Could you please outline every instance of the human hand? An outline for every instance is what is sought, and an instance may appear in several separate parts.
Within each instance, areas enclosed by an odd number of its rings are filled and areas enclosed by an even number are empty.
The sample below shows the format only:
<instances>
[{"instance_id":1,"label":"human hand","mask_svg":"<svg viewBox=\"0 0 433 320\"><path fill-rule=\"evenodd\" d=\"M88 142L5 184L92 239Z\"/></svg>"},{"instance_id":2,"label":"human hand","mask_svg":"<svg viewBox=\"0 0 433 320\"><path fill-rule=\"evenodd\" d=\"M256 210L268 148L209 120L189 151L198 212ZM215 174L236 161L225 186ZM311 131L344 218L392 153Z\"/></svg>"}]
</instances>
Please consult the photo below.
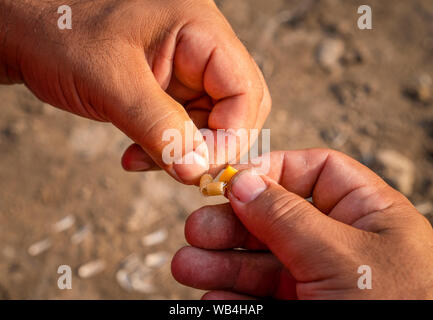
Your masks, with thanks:
<instances>
[{"instance_id":1,"label":"human hand","mask_svg":"<svg viewBox=\"0 0 433 320\"><path fill-rule=\"evenodd\" d=\"M71 2L72 16L72 30L59 30L57 8L65 2L57 0L44 1L34 0L20 1L0 0L0 83L25 83L38 98L61 109L95 120L111 122L137 143L127 150L122 161L126 170L139 171L151 169L155 166L161 167L178 180L188 184L195 183L208 167L208 151L200 133L189 149L183 146L182 157L194 150L198 155L193 164L165 163L162 158L164 147L169 143L161 138L166 129L176 129L185 136L185 122L194 120L193 135L201 128L220 129L261 128L270 110L271 100L262 75L248 52L237 38L225 19L211 0L177 0L159 1L145 0L123 1L111 0Z\"/></svg>"},{"instance_id":2,"label":"human hand","mask_svg":"<svg viewBox=\"0 0 433 320\"><path fill-rule=\"evenodd\" d=\"M195 212L188 218L185 229L186 239L194 247L185 247L176 254L172 262L172 272L177 281L192 287L210 291L203 299L246 299L254 297L272 297L282 299L433 299L433 231L431 225L412 205L404 196L389 186L373 172L354 160L338 152L319 149L301 151L274 152L270 156L271 170L266 176L253 175L251 170L242 171L232 179L228 194L230 204L204 207ZM368 265L372 271L372 290L358 288L358 267ZM304 199L312 196L313 204ZM248 250L229 250L234 248L243 248Z\"/></svg>"}]
</instances>

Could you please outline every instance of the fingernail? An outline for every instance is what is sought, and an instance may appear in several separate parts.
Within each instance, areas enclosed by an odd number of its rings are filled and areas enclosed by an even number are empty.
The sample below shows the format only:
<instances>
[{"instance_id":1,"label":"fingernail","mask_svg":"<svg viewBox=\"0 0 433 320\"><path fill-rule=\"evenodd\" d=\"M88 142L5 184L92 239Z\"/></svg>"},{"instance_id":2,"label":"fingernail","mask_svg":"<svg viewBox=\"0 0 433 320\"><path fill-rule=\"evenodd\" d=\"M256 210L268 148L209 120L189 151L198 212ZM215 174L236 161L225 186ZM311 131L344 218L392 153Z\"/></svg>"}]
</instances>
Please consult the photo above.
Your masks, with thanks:
<instances>
[{"instance_id":1,"label":"fingernail","mask_svg":"<svg viewBox=\"0 0 433 320\"><path fill-rule=\"evenodd\" d=\"M237 176L235 176L234 180L231 186L231 193L240 201L244 203L248 203L256 199L261 193L267 189L267 186L261 177L250 170L242 172Z\"/></svg>"},{"instance_id":2,"label":"fingernail","mask_svg":"<svg viewBox=\"0 0 433 320\"><path fill-rule=\"evenodd\" d=\"M137 161L130 161L127 166L128 170L131 171L143 171L147 170L151 168L151 165L148 163L143 161L139 161L135 160Z\"/></svg>"},{"instance_id":3,"label":"fingernail","mask_svg":"<svg viewBox=\"0 0 433 320\"><path fill-rule=\"evenodd\" d=\"M185 155L180 161L176 161L174 165L173 163L173 168L177 176L183 181L189 181L194 180L198 178L202 175L209 170L209 161L199 154L193 151Z\"/></svg>"}]
</instances>

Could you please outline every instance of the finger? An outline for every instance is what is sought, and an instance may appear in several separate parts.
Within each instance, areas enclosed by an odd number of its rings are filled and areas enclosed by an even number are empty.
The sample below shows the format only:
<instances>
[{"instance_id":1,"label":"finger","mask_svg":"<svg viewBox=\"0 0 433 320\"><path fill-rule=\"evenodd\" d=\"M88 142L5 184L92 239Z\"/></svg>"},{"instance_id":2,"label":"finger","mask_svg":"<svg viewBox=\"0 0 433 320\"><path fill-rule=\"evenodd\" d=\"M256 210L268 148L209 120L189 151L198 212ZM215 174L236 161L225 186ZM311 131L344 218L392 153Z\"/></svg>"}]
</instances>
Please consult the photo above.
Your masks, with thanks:
<instances>
[{"instance_id":1,"label":"finger","mask_svg":"<svg viewBox=\"0 0 433 320\"><path fill-rule=\"evenodd\" d=\"M240 128L249 129L253 128L260 129L270 111L271 103L269 92L260 71L242 43L238 40L223 16L215 9L215 19L203 21L199 19L194 23L187 24L179 33L179 38L174 59L174 74L177 81L181 83L183 87L189 88L196 92L204 92L212 101L213 106L208 117L208 128L212 130L223 129L231 129L235 130ZM218 164L226 163L232 160L236 160L247 151L254 141L251 139L238 141L236 157L225 159L211 157L211 161L219 169ZM216 140L213 144L217 155L218 147L222 150L227 150L227 146L217 146ZM201 25L205 23L208 27L204 31ZM214 30L219 30L216 34Z\"/></svg>"},{"instance_id":2,"label":"finger","mask_svg":"<svg viewBox=\"0 0 433 320\"><path fill-rule=\"evenodd\" d=\"M203 295L202 300L256 300L256 298L250 296L238 294L233 292L225 291L210 291Z\"/></svg>"},{"instance_id":3,"label":"finger","mask_svg":"<svg viewBox=\"0 0 433 320\"><path fill-rule=\"evenodd\" d=\"M137 144L132 144L124 153L122 157L121 163L123 168L127 171L145 171L156 170L160 169L150 156Z\"/></svg>"},{"instance_id":4,"label":"finger","mask_svg":"<svg viewBox=\"0 0 433 320\"><path fill-rule=\"evenodd\" d=\"M246 228L269 248L292 273L295 278L300 281L313 281L333 275L334 270L329 270L326 266L347 262L347 254L351 254L352 244L359 241L361 231L355 229L336 221L320 212L309 202L293 193L288 191L269 178L253 174L249 169L235 176L232 182L228 193L228 197L234 211ZM325 251L329 256L324 255Z\"/></svg>"},{"instance_id":5,"label":"finger","mask_svg":"<svg viewBox=\"0 0 433 320\"><path fill-rule=\"evenodd\" d=\"M122 157L122 164L123 168L127 171L142 171L159 170L161 169L145 151L137 144L133 144L125 151ZM199 129L206 127L208 122L209 112L205 106L209 104L204 97L193 101L187 107L187 112L190 118Z\"/></svg>"},{"instance_id":6,"label":"finger","mask_svg":"<svg viewBox=\"0 0 433 320\"><path fill-rule=\"evenodd\" d=\"M397 199L404 201L403 197L398 194L373 172L369 169L353 159L341 153L327 149L307 149L309 150L275 152L260 157L263 161L261 166L270 168L266 175L280 184L287 190L304 198L312 197L315 206L322 212L328 214L333 218L350 225L370 213L383 210L390 207ZM239 166L243 169L248 166Z\"/></svg>"},{"instance_id":7,"label":"finger","mask_svg":"<svg viewBox=\"0 0 433 320\"><path fill-rule=\"evenodd\" d=\"M184 105L187 101L191 101L196 99L204 95L205 93L203 90L197 91L191 88L189 88L182 83L177 79L176 75L172 75L169 86L166 90L166 92L182 105Z\"/></svg>"},{"instance_id":8,"label":"finger","mask_svg":"<svg viewBox=\"0 0 433 320\"><path fill-rule=\"evenodd\" d=\"M172 271L173 275L177 281L185 285L199 289L208 290L218 290L231 291L244 294L256 296L273 296L278 293L279 298L292 298L296 296L295 291L295 283L293 279L281 274L288 272L283 269L281 264L272 254L266 253L252 253L240 251L211 251L190 247L185 247L176 253L172 261ZM280 282L283 278L284 283Z\"/></svg>"},{"instance_id":9,"label":"finger","mask_svg":"<svg viewBox=\"0 0 433 320\"><path fill-rule=\"evenodd\" d=\"M187 219L185 227L185 237L189 244L195 247L206 249L218 250L238 248L243 248L251 250L267 250L267 247L248 232L233 212L229 203L219 205L204 207L192 213Z\"/></svg>"},{"instance_id":10,"label":"finger","mask_svg":"<svg viewBox=\"0 0 433 320\"><path fill-rule=\"evenodd\" d=\"M219 22L218 27L219 32L215 34L211 28L198 34L196 30L201 26L193 24L185 26L179 33L179 40L174 58L174 72L178 80L185 86L199 92L204 91L216 102L209 118L209 129L252 128L256 122L257 112L263 96L263 86L249 55L243 46L236 38L227 25L222 26ZM228 29L221 32L221 28ZM218 21L222 18L218 17Z\"/></svg>"},{"instance_id":11,"label":"finger","mask_svg":"<svg viewBox=\"0 0 433 320\"><path fill-rule=\"evenodd\" d=\"M201 175L207 171L209 166L208 159L208 150L203 138L197 128L192 122L183 106L178 103L162 90L142 56L142 52L137 52L135 56L129 58L133 66L132 70L128 70L128 66L122 66L125 72L119 82L128 83L126 95L124 87L120 90L121 94L114 94L106 111L110 120L133 140L142 147L155 163L181 182L189 184L197 183ZM173 155L166 149L173 144L177 144L174 149L179 151ZM181 141L175 140L178 135ZM145 70L139 73L135 70Z\"/></svg>"},{"instance_id":12,"label":"finger","mask_svg":"<svg viewBox=\"0 0 433 320\"><path fill-rule=\"evenodd\" d=\"M208 121L210 113L212 109L212 102L208 96L202 96L198 98L190 101L185 105L185 109L186 109L190 117L195 124L199 129L208 128Z\"/></svg>"},{"instance_id":13,"label":"finger","mask_svg":"<svg viewBox=\"0 0 433 320\"><path fill-rule=\"evenodd\" d=\"M262 102L260 104L256 121L255 128L259 128L258 129L262 128L271 110L272 102L271 96L265 80L263 75L261 71L251 56L251 58L252 62L263 84L263 88L264 93L262 98Z\"/></svg>"},{"instance_id":14,"label":"finger","mask_svg":"<svg viewBox=\"0 0 433 320\"><path fill-rule=\"evenodd\" d=\"M237 150L235 157L242 154L238 146L236 145L238 141L237 137L233 135L234 139L230 138L225 141L220 139L217 133L206 129L205 133L206 137L205 142L210 152L209 158L211 159L209 169L209 173L215 177L226 165L233 158L229 156L235 152L230 153L229 150ZM130 171L140 171L159 170L161 169L157 163L151 158L149 154L138 145L134 146L131 146L127 149L122 157L122 165L125 170ZM188 112L189 115L199 128L203 126L201 121L205 122L209 112L195 109ZM223 134L223 136L230 136L230 134Z\"/></svg>"}]
</instances>

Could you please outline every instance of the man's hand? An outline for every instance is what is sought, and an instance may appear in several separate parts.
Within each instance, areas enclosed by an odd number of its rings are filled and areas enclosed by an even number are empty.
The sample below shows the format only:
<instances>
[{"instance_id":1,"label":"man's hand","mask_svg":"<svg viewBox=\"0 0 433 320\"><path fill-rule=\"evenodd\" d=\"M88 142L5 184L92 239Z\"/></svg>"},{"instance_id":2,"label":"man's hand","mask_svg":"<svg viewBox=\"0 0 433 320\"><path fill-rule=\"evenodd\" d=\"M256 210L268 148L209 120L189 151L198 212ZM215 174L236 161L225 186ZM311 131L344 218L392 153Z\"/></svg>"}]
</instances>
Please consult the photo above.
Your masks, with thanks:
<instances>
[{"instance_id":1,"label":"man's hand","mask_svg":"<svg viewBox=\"0 0 433 320\"><path fill-rule=\"evenodd\" d=\"M198 128L223 129L234 128L261 128L269 112L271 101L266 85L258 68L212 0L170 0L164 1L142 0L120 1L116 0L72 1L72 30L58 30L57 21L60 16L57 11L64 1L52 0L48 1L32 0L20 1L0 0L0 83L25 83L37 97L48 103L73 113L96 120L111 122L137 143L129 148L125 154L122 163L127 170L138 171L150 169L156 164L182 182L195 183L208 167L208 151L201 135L188 150L183 148L182 156L189 154L190 159L195 158L194 164L186 165L165 163L162 159L163 148L169 143L161 138L165 129L176 129L184 135L186 121L194 120L194 135Z\"/></svg>"},{"instance_id":2,"label":"man's hand","mask_svg":"<svg viewBox=\"0 0 433 320\"><path fill-rule=\"evenodd\" d=\"M193 247L182 248L172 260L172 271L175 278L183 284L197 288L212 291L203 297L209 299L233 299L269 296L286 299L418 299L433 298L433 231L431 225L410 203L405 197L389 186L370 170L354 160L337 152L326 150L308 150L271 153L271 171L266 177L253 174L251 170L241 171L232 181L228 195L230 204L202 208L190 216L186 224L186 238ZM372 271L372 290L358 288L358 267L368 265ZM249 251L229 250L234 248L243 248ZM313 204L303 199L312 197Z\"/></svg>"}]
</instances>

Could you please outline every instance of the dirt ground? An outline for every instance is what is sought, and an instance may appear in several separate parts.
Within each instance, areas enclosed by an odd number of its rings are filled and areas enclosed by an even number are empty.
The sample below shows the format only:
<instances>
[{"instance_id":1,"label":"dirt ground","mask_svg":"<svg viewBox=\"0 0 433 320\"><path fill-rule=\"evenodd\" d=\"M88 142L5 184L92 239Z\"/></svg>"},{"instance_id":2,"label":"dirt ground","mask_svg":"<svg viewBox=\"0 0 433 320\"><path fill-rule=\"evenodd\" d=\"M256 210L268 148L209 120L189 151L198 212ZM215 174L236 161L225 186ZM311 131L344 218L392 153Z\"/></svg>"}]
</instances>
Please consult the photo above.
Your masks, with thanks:
<instances>
[{"instance_id":1,"label":"dirt ground","mask_svg":"<svg viewBox=\"0 0 433 320\"><path fill-rule=\"evenodd\" d=\"M129 142L125 136L109 125L88 121L55 109L37 100L22 86L1 86L0 95L0 298L54 299L195 299L201 296L202 292L183 287L175 282L170 273L170 258L185 242L183 232L184 222L189 213L203 205L205 201L194 188L179 185L162 173L134 174L123 172L119 158ZM273 97L273 110L265 127L271 128L272 150L314 147L331 147L345 152L373 168L412 200L423 214L431 216L433 199L433 113L431 79L433 75L433 0L372 0L366 1L344 0L219 0L218 4L263 70ZM357 29L357 7L366 3L373 8L373 30ZM72 290L59 290L57 286L57 268L61 265L70 265L73 271ZM155 233L151 239L142 237ZM93 265L82 266L96 260Z\"/></svg>"}]
</instances>

